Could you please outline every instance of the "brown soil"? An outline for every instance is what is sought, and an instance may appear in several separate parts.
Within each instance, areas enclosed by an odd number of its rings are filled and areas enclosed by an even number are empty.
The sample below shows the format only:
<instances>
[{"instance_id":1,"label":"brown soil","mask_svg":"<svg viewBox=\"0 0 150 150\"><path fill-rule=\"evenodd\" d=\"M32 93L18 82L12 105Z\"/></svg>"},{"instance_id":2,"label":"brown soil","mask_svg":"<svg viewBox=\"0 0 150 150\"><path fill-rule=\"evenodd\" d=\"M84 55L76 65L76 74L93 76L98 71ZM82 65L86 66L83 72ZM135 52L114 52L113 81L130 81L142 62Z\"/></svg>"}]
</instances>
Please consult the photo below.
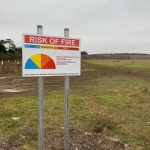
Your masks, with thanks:
<instances>
[{"instance_id":1,"label":"brown soil","mask_svg":"<svg viewBox=\"0 0 150 150\"><path fill-rule=\"evenodd\" d=\"M70 131L70 140L71 150L125 150L127 149L125 145L118 140L112 139L103 138L101 134L101 133L93 131L94 132L88 132L78 131L74 129ZM0 76L0 100L5 100L6 97L11 97L33 95L33 94L37 95L37 78L25 78L21 77L21 74L16 74L12 75L6 75ZM77 87L81 86L88 85L89 81L93 80L93 76L94 74L94 78L100 78L103 76L108 76L123 75L133 77L141 78L144 80L150 81L150 74L146 73L133 72L125 70L108 69L100 67L102 68L83 69L82 71L82 75L79 77L72 77L71 80L71 86ZM48 137L47 137L49 142L46 145L46 150L62 150L63 148L63 132L64 131L60 130L59 131L55 131L48 133ZM54 89L60 90L58 89L62 90L63 88L64 81L63 77L48 77L44 79L45 83L45 89L47 93L50 89L56 90ZM0 140L0 150L20 150L20 146L19 140L11 139L7 139L9 140ZM10 91L13 89L13 92Z\"/></svg>"},{"instance_id":2,"label":"brown soil","mask_svg":"<svg viewBox=\"0 0 150 150\"><path fill-rule=\"evenodd\" d=\"M120 141L116 139L106 138L102 137L101 133L89 132L78 131L74 130L70 130L70 150L126 150L128 149L126 145L120 142ZM64 148L64 138L63 136L64 134L62 130L57 130L59 131L52 131L48 133L47 132L48 138L48 143L45 144L45 149L48 150L63 150ZM19 139L11 139L7 140L1 140L0 143L0 150L21 150L21 145L19 141Z\"/></svg>"},{"instance_id":3,"label":"brown soil","mask_svg":"<svg viewBox=\"0 0 150 150\"><path fill-rule=\"evenodd\" d=\"M125 150L125 145L123 144L119 141L114 141L111 139L103 140L103 136L102 138L101 133L89 132L85 132L72 130L70 134L70 149L73 150L107 150L111 149L112 150ZM63 146L64 146L63 142L64 142L63 136L63 132L61 131L55 131L51 133L50 134L49 139L49 143L47 145L46 149L49 150L63 150Z\"/></svg>"},{"instance_id":4,"label":"brown soil","mask_svg":"<svg viewBox=\"0 0 150 150\"><path fill-rule=\"evenodd\" d=\"M18 74L19 75L14 74L16 75L6 75L0 76L0 96L5 97L10 97L18 95L32 95L37 93L37 89L38 79L36 78L23 78L20 73L20 75ZM102 67L98 68L88 69L83 69L80 77L72 77L71 80L71 85L75 86L74 87L82 85L87 85L89 81L95 78L100 78L103 76L111 76L122 75L132 77L143 78L141 79L150 81L150 73L144 73L134 72L126 70L108 69ZM58 89L63 89L64 80L63 77L46 77L44 81L46 81L45 82L44 86L46 90L52 89L52 87L55 91L55 89L60 90ZM94 74L94 78L93 76Z\"/></svg>"}]
</instances>

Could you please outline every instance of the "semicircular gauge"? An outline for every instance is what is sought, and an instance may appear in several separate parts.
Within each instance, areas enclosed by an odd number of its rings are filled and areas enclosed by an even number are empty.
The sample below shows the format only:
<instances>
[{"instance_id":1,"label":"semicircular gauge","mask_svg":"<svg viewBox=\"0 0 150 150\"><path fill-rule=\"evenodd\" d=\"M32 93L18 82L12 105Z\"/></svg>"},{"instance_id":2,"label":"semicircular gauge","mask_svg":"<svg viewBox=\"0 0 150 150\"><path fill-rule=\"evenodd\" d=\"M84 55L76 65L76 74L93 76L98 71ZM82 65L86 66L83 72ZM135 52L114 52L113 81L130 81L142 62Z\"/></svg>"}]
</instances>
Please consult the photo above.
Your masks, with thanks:
<instances>
[{"instance_id":1,"label":"semicircular gauge","mask_svg":"<svg viewBox=\"0 0 150 150\"><path fill-rule=\"evenodd\" d=\"M32 55L27 61L25 65L25 69L56 69L56 67L55 63L52 58L47 55L43 54L34 54L36 55Z\"/></svg>"}]
</instances>

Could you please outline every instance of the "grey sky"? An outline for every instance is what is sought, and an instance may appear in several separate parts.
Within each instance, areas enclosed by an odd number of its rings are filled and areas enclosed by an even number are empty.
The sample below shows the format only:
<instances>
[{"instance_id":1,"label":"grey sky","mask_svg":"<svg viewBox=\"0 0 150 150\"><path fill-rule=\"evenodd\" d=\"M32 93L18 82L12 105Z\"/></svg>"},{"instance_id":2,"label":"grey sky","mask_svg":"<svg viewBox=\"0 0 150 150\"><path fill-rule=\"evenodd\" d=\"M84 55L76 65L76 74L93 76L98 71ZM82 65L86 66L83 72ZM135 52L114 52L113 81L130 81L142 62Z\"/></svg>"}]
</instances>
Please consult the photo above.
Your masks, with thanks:
<instances>
[{"instance_id":1,"label":"grey sky","mask_svg":"<svg viewBox=\"0 0 150 150\"><path fill-rule=\"evenodd\" d=\"M27 33L36 34L36 25L43 25L44 29L44 34L49 35L59 36L63 36L63 30L66 26L70 28L70 36L73 37L81 38L81 50L85 50L89 53L113 53L128 52L135 53L133 52L142 53L150 53L150 0L0 0L0 39L10 38L14 40L17 46L21 46L22 38L22 33Z\"/></svg>"}]
</instances>

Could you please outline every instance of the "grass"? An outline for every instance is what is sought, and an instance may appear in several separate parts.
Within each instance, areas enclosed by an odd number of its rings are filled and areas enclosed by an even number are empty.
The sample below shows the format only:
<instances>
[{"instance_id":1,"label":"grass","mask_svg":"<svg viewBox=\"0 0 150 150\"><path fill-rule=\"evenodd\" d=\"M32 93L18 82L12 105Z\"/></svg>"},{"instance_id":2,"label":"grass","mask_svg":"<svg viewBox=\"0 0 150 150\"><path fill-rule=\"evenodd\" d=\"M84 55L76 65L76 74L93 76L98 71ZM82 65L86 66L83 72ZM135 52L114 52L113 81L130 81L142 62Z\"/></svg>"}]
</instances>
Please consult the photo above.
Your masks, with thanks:
<instances>
[{"instance_id":1,"label":"grass","mask_svg":"<svg viewBox=\"0 0 150 150\"><path fill-rule=\"evenodd\" d=\"M110 137L119 138L122 142L130 145L132 150L148 150L150 147L150 124L149 126L150 118L150 81L142 78L126 76L127 75L114 75L108 74L101 76L101 72L97 72L94 70L93 70L82 73L83 77L71 78L70 105L70 124L71 128L79 129L83 131L100 132L106 137ZM13 138L18 140L22 145L22 149L37 149L37 134L38 128L37 126L38 122L37 118L38 114L37 108L38 104L36 95L26 97L18 96L6 99L1 109L0 120L0 139ZM48 133L51 131L61 129L63 126L64 117L63 119L64 111L64 101L63 88L55 88L50 90L46 90L45 98L44 103L44 122L46 137L48 137ZM91 60L83 64L85 68L89 66L89 63L101 65L102 61ZM12 117L20 117L20 119L15 121L12 120ZM150 69L146 67L146 69L142 69L142 72L148 70ZM110 62L112 61L104 61L104 66L106 62ZM48 144L47 138L46 139L46 144ZM138 59L138 63L140 62Z\"/></svg>"},{"instance_id":2,"label":"grass","mask_svg":"<svg viewBox=\"0 0 150 150\"><path fill-rule=\"evenodd\" d=\"M132 71L143 72L148 72L149 74L150 70L150 60L146 59L132 59L128 60L85 60L86 64L87 63L98 65L104 67L112 68L117 69L124 69Z\"/></svg>"}]
</instances>

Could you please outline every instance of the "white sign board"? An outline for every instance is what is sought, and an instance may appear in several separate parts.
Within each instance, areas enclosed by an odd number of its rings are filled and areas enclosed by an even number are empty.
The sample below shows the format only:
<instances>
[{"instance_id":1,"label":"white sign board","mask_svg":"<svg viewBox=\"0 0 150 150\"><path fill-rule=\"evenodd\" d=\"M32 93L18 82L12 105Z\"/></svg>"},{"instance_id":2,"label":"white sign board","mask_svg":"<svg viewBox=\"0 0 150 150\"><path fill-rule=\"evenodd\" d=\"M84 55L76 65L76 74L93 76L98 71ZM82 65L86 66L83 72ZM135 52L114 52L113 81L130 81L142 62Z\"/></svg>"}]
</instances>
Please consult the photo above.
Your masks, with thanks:
<instances>
[{"instance_id":1,"label":"white sign board","mask_svg":"<svg viewBox=\"0 0 150 150\"><path fill-rule=\"evenodd\" d=\"M75 38L56 37L52 36L34 35L27 34L23 34L23 38L22 53L23 59L22 66L23 76L27 77L38 76L73 76L80 75L80 63L81 58L80 51L80 40Z\"/></svg>"}]
</instances>

